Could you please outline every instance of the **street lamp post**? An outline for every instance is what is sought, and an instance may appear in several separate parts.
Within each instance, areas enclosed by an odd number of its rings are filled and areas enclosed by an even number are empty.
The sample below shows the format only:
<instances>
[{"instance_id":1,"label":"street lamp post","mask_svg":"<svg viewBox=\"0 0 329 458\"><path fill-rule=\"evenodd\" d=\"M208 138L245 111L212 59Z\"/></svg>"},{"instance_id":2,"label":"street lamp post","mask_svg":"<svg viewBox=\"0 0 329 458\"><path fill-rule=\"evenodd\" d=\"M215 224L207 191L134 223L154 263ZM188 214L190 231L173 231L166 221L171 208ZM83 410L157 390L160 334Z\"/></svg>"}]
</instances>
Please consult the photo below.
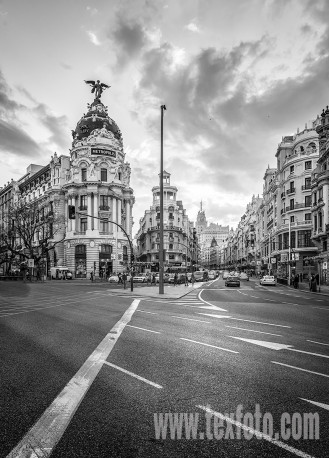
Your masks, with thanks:
<instances>
[{"instance_id":1,"label":"street lamp post","mask_svg":"<svg viewBox=\"0 0 329 458\"><path fill-rule=\"evenodd\" d=\"M159 235L160 239L159 248L159 294L164 294L164 283L163 279L164 263L163 255L164 245L164 238L163 215L163 124L164 112L166 109L166 105L161 105L161 141L160 164L160 230Z\"/></svg>"}]
</instances>

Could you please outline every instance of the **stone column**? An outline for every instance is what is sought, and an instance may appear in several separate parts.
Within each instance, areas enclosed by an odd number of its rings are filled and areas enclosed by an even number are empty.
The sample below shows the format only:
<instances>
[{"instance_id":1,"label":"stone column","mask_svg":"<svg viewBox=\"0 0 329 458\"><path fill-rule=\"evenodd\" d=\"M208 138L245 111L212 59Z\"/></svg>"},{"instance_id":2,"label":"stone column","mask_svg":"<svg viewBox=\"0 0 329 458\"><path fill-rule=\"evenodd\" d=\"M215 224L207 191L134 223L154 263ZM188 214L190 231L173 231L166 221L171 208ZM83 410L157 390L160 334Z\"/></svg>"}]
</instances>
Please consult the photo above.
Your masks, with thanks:
<instances>
[{"instance_id":1,"label":"stone column","mask_svg":"<svg viewBox=\"0 0 329 458\"><path fill-rule=\"evenodd\" d=\"M121 199L118 199L117 202L117 223L121 225L122 221L122 216L121 218L122 211L121 213L122 207L122 203ZM117 229L121 231L121 229L119 228Z\"/></svg>"},{"instance_id":2,"label":"stone column","mask_svg":"<svg viewBox=\"0 0 329 458\"><path fill-rule=\"evenodd\" d=\"M79 219L77 212L76 215L75 219L72 220L72 231L76 231L78 226L78 217ZM77 211L78 207L78 195L73 195L71 199L72 205L74 205Z\"/></svg>"},{"instance_id":3,"label":"stone column","mask_svg":"<svg viewBox=\"0 0 329 458\"><path fill-rule=\"evenodd\" d=\"M72 205L72 195L68 195L67 201L66 204L67 204L66 207L66 212L65 212L68 223L68 231L71 232L72 230L72 220L68 218L68 205Z\"/></svg>"},{"instance_id":4,"label":"stone column","mask_svg":"<svg viewBox=\"0 0 329 458\"><path fill-rule=\"evenodd\" d=\"M128 199L126 202L126 230L129 236L131 235L130 228L130 202Z\"/></svg>"},{"instance_id":5,"label":"stone column","mask_svg":"<svg viewBox=\"0 0 329 458\"><path fill-rule=\"evenodd\" d=\"M98 192L96 193L94 193L94 216L97 217L100 215L98 213L99 209L99 199ZM99 230L99 220L95 218L94 221L94 230Z\"/></svg>"},{"instance_id":6,"label":"stone column","mask_svg":"<svg viewBox=\"0 0 329 458\"><path fill-rule=\"evenodd\" d=\"M87 211L88 215L92 214L91 213L92 207L91 196L91 192L88 192L87 195L87 201L88 209ZM91 216L89 216L87 218L87 230L91 230L92 228L92 220Z\"/></svg>"},{"instance_id":7,"label":"stone column","mask_svg":"<svg viewBox=\"0 0 329 458\"><path fill-rule=\"evenodd\" d=\"M113 205L112 214L112 220L113 222L117 222L117 201L116 197L112 197L112 207ZM113 234L116 234L117 232L117 227L114 223L113 225Z\"/></svg>"}]
</instances>

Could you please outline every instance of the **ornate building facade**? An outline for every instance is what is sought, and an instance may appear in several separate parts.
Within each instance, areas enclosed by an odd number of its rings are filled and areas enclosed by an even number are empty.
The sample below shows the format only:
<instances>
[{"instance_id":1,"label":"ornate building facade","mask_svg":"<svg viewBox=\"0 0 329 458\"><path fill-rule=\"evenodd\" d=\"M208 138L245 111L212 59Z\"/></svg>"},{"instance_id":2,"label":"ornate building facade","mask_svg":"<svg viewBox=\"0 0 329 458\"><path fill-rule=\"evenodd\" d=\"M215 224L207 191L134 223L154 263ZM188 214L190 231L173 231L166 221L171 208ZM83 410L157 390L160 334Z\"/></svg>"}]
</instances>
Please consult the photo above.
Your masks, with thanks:
<instances>
[{"instance_id":1,"label":"ornate building facade","mask_svg":"<svg viewBox=\"0 0 329 458\"><path fill-rule=\"evenodd\" d=\"M193 236L193 224L189 219L183 206L182 201L177 200L177 195L178 189L170 183L170 173L163 171L164 209L164 243L165 257L164 262L167 269L173 267L189 267L192 262L196 262L197 252L195 240ZM141 270L158 270L159 256L160 209L160 186L156 186L152 187L153 201L149 210L146 210L144 216L139 220L140 227L136 236L137 246L137 256L138 260L142 265Z\"/></svg>"},{"instance_id":2,"label":"ornate building facade","mask_svg":"<svg viewBox=\"0 0 329 458\"><path fill-rule=\"evenodd\" d=\"M101 91L97 91L94 101L88 105L88 110L78 122L76 128L72 133L73 139L69 156L54 154L49 164L42 166L31 164L26 173L21 179L0 190L0 201L4 209L22 199L27 203L38 202L42 214L51 212L55 217L62 216L65 223L54 235L54 249L49 252L48 269L52 266L63 265L69 268L75 277L85 278L89 272L100 275L123 271L128 268L131 258L130 243L123 230L127 233L131 243L132 231L132 208L135 200L130 183L131 165L125 161L122 135L116 123L108 114L108 108L100 101ZM75 219L68 219L68 205L75 205L76 213ZM41 243L36 235L35 244L36 250Z\"/></svg>"}]
</instances>

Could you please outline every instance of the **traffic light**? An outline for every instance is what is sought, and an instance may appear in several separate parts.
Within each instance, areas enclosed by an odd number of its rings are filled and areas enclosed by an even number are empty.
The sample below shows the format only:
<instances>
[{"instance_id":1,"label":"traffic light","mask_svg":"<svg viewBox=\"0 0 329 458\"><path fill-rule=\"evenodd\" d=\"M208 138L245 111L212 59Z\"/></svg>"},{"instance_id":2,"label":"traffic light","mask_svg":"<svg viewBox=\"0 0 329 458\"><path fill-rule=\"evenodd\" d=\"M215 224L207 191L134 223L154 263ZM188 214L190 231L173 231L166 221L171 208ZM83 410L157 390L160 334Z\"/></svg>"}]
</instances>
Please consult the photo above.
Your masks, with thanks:
<instances>
[{"instance_id":1,"label":"traffic light","mask_svg":"<svg viewBox=\"0 0 329 458\"><path fill-rule=\"evenodd\" d=\"M71 205L69 205L68 208L68 213L69 219L75 219L75 206Z\"/></svg>"}]
</instances>

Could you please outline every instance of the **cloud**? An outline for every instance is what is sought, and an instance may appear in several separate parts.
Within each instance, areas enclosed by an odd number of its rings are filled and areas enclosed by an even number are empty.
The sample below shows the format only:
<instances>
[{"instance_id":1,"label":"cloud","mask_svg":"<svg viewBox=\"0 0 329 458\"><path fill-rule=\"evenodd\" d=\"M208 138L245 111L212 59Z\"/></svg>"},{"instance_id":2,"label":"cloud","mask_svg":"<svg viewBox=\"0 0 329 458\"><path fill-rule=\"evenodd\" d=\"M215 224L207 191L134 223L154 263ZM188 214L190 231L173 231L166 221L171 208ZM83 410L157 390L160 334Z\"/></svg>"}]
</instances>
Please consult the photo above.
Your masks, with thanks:
<instances>
[{"instance_id":1,"label":"cloud","mask_svg":"<svg viewBox=\"0 0 329 458\"><path fill-rule=\"evenodd\" d=\"M32 157L39 156L41 152L39 145L25 132L19 127L0 119L0 148L2 153L9 154L13 154L22 157Z\"/></svg>"},{"instance_id":2,"label":"cloud","mask_svg":"<svg viewBox=\"0 0 329 458\"><path fill-rule=\"evenodd\" d=\"M186 29L194 33L200 33L200 29L199 28L194 22L191 22L185 26Z\"/></svg>"},{"instance_id":3,"label":"cloud","mask_svg":"<svg viewBox=\"0 0 329 458\"><path fill-rule=\"evenodd\" d=\"M68 120L65 115L57 116L51 113L48 107L44 104L38 104L33 110L39 120L40 123L45 126L50 133L50 137L47 139L47 143L51 145L56 145L64 150L68 150L68 131L69 133L68 124Z\"/></svg>"},{"instance_id":4,"label":"cloud","mask_svg":"<svg viewBox=\"0 0 329 458\"><path fill-rule=\"evenodd\" d=\"M100 46L101 44L101 43L98 38L96 34L95 33L91 31L87 31L87 34L92 44L94 44L96 46Z\"/></svg>"}]
</instances>

